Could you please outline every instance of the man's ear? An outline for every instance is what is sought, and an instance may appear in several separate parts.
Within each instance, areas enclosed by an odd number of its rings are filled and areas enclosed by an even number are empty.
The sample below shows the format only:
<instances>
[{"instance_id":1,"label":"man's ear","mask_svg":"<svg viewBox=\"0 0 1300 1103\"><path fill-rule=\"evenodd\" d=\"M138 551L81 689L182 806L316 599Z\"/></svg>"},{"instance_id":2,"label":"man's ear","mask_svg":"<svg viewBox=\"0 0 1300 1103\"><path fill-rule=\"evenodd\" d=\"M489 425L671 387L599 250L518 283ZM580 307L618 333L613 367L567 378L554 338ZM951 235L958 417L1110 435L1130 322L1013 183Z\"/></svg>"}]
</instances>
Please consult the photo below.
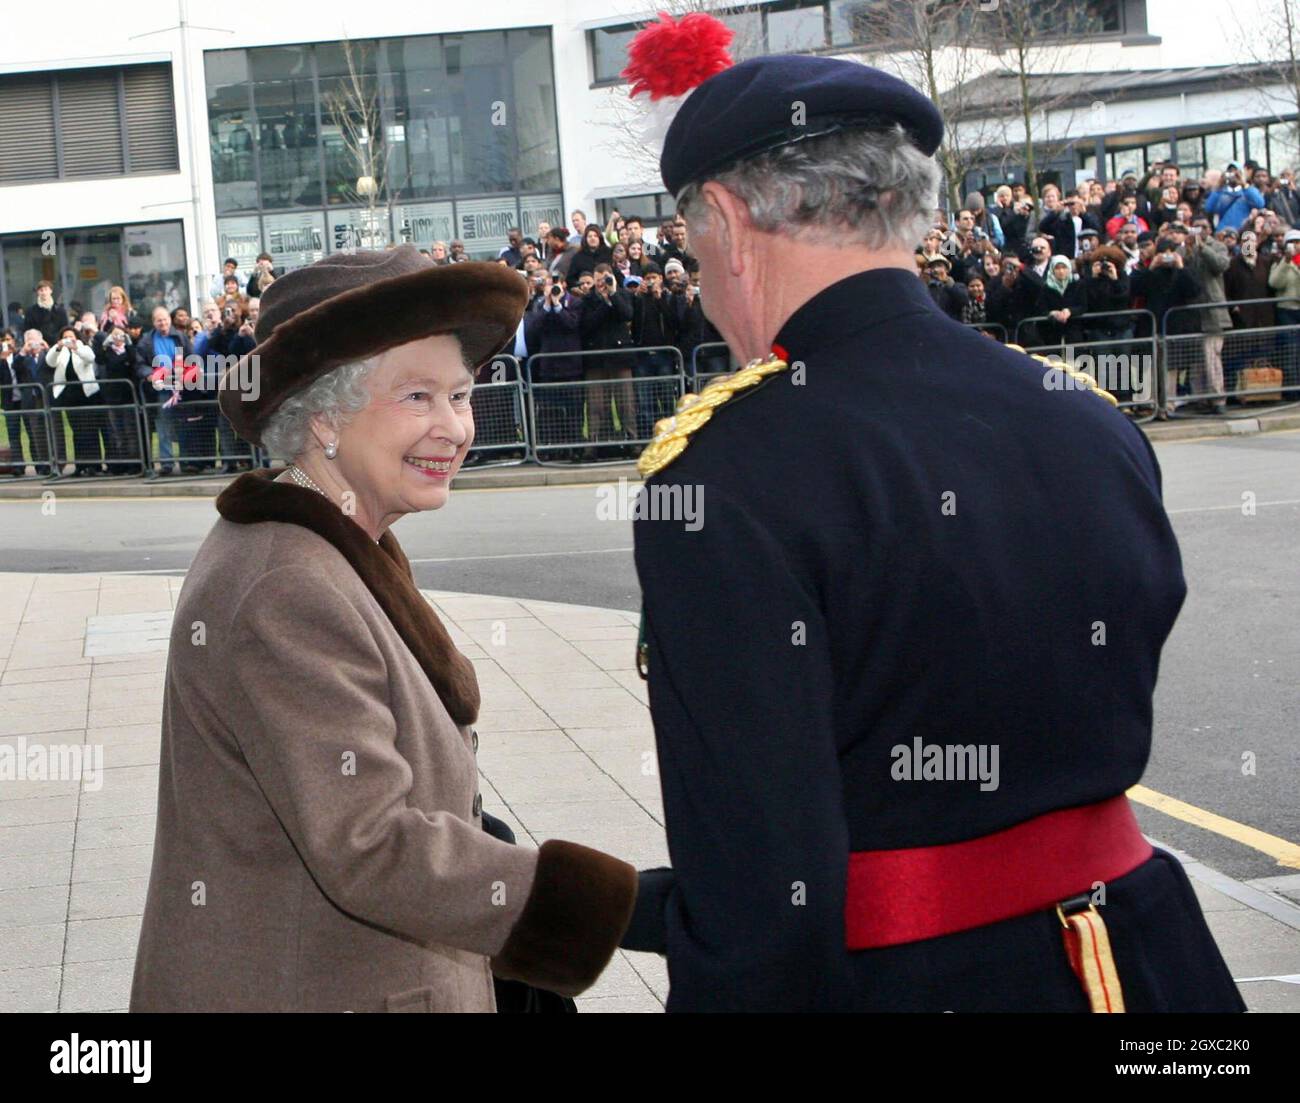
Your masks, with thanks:
<instances>
[{"instance_id":1,"label":"man's ear","mask_svg":"<svg viewBox=\"0 0 1300 1103\"><path fill-rule=\"evenodd\" d=\"M726 259L729 273L733 276L740 276L753 261L753 226L747 206L733 193L717 182L711 180L701 187L700 194L708 212L709 233L713 234Z\"/></svg>"}]
</instances>

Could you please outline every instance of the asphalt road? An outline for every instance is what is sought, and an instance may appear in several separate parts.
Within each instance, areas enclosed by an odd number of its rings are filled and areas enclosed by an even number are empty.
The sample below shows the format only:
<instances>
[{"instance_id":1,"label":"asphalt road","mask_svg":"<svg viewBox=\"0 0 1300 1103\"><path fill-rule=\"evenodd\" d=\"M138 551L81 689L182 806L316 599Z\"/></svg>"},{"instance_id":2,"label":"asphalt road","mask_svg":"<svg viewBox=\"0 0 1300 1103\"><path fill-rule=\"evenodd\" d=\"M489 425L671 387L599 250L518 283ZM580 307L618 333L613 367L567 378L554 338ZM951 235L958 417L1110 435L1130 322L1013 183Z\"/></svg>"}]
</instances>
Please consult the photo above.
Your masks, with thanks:
<instances>
[{"instance_id":1,"label":"asphalt road","mask_svg":"<svg viewBox=\"0 0 1300 1103\"><path fill-rule=\"evenodd\" d=\"M1165 651L1157 694L1155 747L1144 785L1197 807L1300 845L1300 432L1170 443L1156 448L1164 470L1166 503L1182 545L1189 597ZM636 609L639 592L632 559L630 521L601 519L596 486L456 492L442 512L406 517L395 529L423 587ZM0 502L0 569L40 571L184 571L215 516L209 499L59 500L54 516L42 516L39 502ZM1138 815L1148 833L1237 878L1254 879L1296 872L1233 837L1142 807ZM1253 515L1242 511L1245 494L1254 495Z\"/></svg>"}]
</instances>

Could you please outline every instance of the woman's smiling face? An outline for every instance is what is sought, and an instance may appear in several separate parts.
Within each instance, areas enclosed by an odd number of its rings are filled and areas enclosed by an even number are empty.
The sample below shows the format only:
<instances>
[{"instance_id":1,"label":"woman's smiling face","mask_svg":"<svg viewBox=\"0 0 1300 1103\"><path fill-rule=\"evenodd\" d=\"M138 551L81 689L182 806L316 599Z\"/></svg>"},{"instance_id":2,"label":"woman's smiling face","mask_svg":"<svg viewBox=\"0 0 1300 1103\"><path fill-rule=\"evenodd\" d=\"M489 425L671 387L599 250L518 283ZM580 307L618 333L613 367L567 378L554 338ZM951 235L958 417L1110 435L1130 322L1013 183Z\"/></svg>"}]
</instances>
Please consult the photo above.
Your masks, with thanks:
<instances>
[{"instance_id":1,"label":"woman's smiling face","mask_svg":"<svg viewBox=\"0 0 1300 1103\"><path fill-rule=\"evenodd\" d=\"M339 452L333 461L341 478L356 496L356 520L374 535L406 513L440 508L447 500L451 483L473 441L475 428L470 398L474 377L464 363L458 338L448 335L435 335L399 346L384 352L364 382L371 396L370 402L337 432L318 420L314 427L322 446L337 438Z\"/></svg>"}]
</instances>

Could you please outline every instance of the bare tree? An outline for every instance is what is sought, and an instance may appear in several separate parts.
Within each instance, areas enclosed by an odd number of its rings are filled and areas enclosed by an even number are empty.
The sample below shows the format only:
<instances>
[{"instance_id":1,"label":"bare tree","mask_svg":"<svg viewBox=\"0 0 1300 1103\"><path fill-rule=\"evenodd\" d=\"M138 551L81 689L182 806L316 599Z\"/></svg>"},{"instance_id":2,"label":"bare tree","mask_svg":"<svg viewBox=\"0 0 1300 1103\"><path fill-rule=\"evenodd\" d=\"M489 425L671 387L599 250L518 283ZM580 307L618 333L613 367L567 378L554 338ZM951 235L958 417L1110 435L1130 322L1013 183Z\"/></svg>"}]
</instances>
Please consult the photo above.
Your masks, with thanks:
<instances>
[{"instance_id":1,"label":"bare tree","mask_svg":"<svg viewBox=\"0 0 1300 1103\"><path fill-rule=\"evenodd\" d=\"M391 223L392 193L389 168L391 149L383 130L379 83L372 60L370 48L364 43L355 43L345 36L341 42L347 70L323 96L323 104L331 120L337 127L349 163L355 166L355 174L350 173L343 190L346 201L366 206L366 231L371 234L381 221L381 209Z\"/></svg>"},{"instance_id":2,"label":"bare tree","mask_svg":"<svg viewBox=\"0 0 1300 1103\"><path fill-rule=\"evenodd\" d=\"M1295 0L1269 0L1269 3L1250 8L1248 21L1236 13L1235 56L1247 59L1250 67L1240 73L1242 81L1258 94L1262 114L1271 115L1275 121L1289 123L1293 147L1300 147L1300 4ZM1262 152L1252 151L1257 159L1262 159Z\"/></svg>"},{"instance_id":3,"label":"bare tree","mask_svg":"<svg viewBox=\"0 0 1300 1103\"><path fill-rule=\"evenodd\" d=\"M864 2L850 14L854 40L863 43L864 58L923 92L937 105L944 119L945 137L936 156L945 175L948 202L955 211L961 204L960 191L967 173L984 159L986 149L1004 138L1004 127L973 98L977 80L989 67L988 51L976 45L967 30L987 0L890 0L885 4Z\"/></svg>"},{"instance_id":4,"label":"bare tree","mask_svg":"<svg viewBox=\"0 0 1300 1103\"><path fill-rule=\"evenodd\" d=\"M1079 89L1055 82L1069 62L1076 70L1087 69L1087 60L1079 45L1081 36L1094 29L1097 11L1087 0L997 0L992 7L982 3L970 28L973 39L987 46L1007 66L1013 79L1010 109L1002 118L1015 118L1019 128L1006 126L1001 143L1009 150L1018 147L1023 153L1026 189L1037 200L1037 158L1051 159L1074 143L1068 136L1073 130L1071 102L1077 99ZM1048 121L1054 112L1058 117L1058 138L1048 132ZM1090 106L1095 110L1105 102L1095 98Z\"/></svg>"},{"instance_id":5,"label":"bare tree","mask_svg":"<svg viewBox=\"0 0 1300 1103\"><path fill-rule=\"evenodd\" d=\"M650 110L649 98L645 96L629 97L626 85L611 88L597 124L603 133L601 145L611 152L618 161L630 166L629 180L638 180L658 191L658 152L645 138ZM696 12L714 15L733 28L734 36L729 48L732 57L737 61L764 53L761 18L757 16L764 5L756 3L728 3L723 0L663 0L655 5L656 12L665 12L677 19ZM645 4L635 4L635 14L628 15L628 22L644 26Z\"/></svg>"}]
</instances>

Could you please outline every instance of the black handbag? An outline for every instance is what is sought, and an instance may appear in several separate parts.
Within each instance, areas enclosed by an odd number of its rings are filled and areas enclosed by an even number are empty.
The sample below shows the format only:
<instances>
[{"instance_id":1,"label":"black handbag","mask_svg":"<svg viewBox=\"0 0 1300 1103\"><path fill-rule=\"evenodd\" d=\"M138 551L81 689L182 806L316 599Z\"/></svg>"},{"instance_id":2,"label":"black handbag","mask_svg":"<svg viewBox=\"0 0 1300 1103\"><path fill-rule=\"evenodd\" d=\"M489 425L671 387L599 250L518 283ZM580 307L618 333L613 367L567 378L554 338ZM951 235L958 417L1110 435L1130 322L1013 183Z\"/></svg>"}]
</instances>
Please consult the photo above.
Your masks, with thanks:
<instances>
[{"instance_id":1,"label":"black handbag","mask_svg":"<svg viewBox=\"0 0 1300 1103\"><path fill-rule=\"evenodd\" d=\"M519 981L502 979L494 976L493 980L498 1013L577 1013L577 1008L574 999ZM481 815L483 830L494 838L512 845L516 843L515 835L508 825L484 811Z\"/></svg>"}]
</instances>

